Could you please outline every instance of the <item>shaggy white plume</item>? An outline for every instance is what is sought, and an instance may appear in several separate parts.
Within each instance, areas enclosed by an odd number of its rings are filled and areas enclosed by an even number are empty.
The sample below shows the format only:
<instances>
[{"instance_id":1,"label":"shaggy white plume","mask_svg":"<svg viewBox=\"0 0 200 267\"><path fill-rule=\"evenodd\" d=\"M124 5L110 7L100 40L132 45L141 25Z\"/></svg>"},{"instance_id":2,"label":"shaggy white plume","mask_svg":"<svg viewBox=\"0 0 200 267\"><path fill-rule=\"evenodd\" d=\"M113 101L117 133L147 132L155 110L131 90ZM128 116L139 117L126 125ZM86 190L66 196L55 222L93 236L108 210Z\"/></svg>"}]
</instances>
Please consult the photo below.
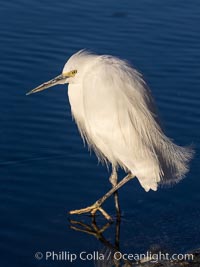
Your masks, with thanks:
<instances>
[{"instance_id":1,"label":"shaggy white plume","mask_svg":"<svg viewBox=\"0 0 200 267\"><path fill-rule=\"evenodd\" d=\"M100 159L106 162L110 162L114 166L120 166L137 177L143 188L147 191L151 190L157 190L158 184L170 184L175 183L184 177L188 170L188 163L192 156L192 148L185 148L175 145L163 132L159 124L150 91L143 80L141 75L126 62L117 58L110 56L98 56L81 50L70 58L63 69L63 73L76 69L78 74L72 79L69 85L69 98L73 115L76 121L81 134Z\"/></svg>"}]
</instances>

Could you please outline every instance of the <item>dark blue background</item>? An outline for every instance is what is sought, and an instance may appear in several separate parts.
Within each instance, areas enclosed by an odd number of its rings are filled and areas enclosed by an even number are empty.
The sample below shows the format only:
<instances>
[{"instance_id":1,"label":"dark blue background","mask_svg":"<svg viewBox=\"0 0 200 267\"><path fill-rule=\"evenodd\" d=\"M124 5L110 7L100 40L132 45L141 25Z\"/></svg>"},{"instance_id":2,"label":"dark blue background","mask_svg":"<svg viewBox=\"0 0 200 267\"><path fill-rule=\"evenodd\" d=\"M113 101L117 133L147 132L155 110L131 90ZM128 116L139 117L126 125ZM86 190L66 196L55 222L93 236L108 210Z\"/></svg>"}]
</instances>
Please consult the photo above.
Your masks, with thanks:
<instances>
[{"instance_id":1,"label":"dark blue background","mask_svg":"<svg viewBox=\"0 0 200 267\"><path fill-rule=\"evenodd\" d=\"M67 211L91 204L110 188L107 168L99 165L95 156L91 156L83 145L75 124L71 118L66 86L61 86L27 97L25 93L39 84L59 74L67 59L79 49L86 48L101 54L112 54L128 60L143 73L155 97L167 135L181 145L195 144L196 154L187 178L173 188L146 193L135 179L120 190L120 196L123 213L120 244L122 251L136 253L145 252L153 245L164 247L170 252L180 253L200 246L200 225L199 162L200 80L199 75L200 63L200 6L198 0L189 1L183 0L178 1L140 0L131 1L125 0L89 0L27 1L1 0L0 17L0 123L0 238L1 266L7 267L44 266L70 266L69 262L38 261L34 257L35 252L53 250L58 252L63 250L78 253L84 250L88 251L101 250L102 246L93 236L73 231L69 227ZM111 242L114 236L114 223L104 234ZM109 199L105 206L108 212L114 215L113 199ZM77 262L72 266L93 266L95 262ZM98 223L103 224L105 220L98 216ZM77 219L91 220L84 216Z\"/></svg>"}]
</instances>

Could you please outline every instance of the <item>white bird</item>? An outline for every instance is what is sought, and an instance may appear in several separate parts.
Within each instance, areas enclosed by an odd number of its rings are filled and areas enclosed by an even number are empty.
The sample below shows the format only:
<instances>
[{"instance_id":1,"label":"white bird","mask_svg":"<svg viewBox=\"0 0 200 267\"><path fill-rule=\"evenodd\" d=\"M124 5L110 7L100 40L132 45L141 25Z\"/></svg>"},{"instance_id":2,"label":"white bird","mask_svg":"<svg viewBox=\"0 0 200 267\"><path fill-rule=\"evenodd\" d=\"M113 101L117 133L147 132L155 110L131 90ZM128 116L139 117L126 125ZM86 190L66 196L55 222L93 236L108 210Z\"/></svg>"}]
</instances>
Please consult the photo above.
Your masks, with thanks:
<instances>
[{"instance_id":1,"label":"white bird","mask_svg":"<svg viewBox=\"0 0 200 267\"><path fill-rule=\"evenodd\" d=\"M119 213L119 208L117 190L128 181L134 177L138 179L142 187L147 191L151 189L156 192L158 185L178 183L188 171L188 165L189 161L192 157L193 151L190 147L181 147L173 143L164 133L160 126L151 93L140 73L125 61L115 57L107 55L98 55L82 50L70 57L63 69L62 74L30 91L28 94L38 92L55 85L68 83L68 93L72 114L77 124L81 135L91 149L93 149L100 160L107 163L111 163L112 167L112 173L110 178L113 188L106 194L92 205L86 208L69 212L70 214L89 212L94 215L98 209L108 219L112 219L101 206L104 201L115 192L115 199L116 207ZM129 174L118 183L117 180L117 168L120 166Z\"/></svg>"}]
</instances>

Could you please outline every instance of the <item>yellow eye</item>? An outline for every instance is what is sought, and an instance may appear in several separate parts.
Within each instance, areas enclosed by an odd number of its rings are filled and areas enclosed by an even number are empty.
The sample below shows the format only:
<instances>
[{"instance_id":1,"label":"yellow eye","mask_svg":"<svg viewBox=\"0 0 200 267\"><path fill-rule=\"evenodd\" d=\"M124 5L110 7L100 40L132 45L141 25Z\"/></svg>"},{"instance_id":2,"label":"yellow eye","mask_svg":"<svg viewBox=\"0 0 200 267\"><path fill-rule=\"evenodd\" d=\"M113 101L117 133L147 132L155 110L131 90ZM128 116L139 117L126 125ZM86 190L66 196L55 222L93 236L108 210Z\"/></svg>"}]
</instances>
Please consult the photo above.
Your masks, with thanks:
<instances>
[{"instance_id":1,"label":"yellow eye","mask_svg":"<svg viewBox=\"0 0 200 267\"><path fill-rule=\"evenodd\" d=\"M66 77L74 77L77 72L77 70L73 70L69 72L62 74Z\"/></svg>"},{"instance_id":2,"label":"yellow eye","mask_svg":"<svg viewBox=\"0 0 200 267\"><path fill-rule=\"evenodd\" d=\"M77 70L72 71L73 74L76 74L77 72Z\"/></svg>"}]
</instances>

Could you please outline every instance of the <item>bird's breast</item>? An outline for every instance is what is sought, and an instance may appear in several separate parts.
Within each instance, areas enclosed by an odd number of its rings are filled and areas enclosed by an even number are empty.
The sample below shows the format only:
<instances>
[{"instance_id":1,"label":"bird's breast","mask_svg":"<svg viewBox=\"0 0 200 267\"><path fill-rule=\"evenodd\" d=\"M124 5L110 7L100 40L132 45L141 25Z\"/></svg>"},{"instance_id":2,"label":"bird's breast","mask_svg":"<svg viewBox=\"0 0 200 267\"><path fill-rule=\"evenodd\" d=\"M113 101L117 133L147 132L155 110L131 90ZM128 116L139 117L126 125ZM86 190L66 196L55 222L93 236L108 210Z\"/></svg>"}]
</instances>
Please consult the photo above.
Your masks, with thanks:
<instances>
[{"instance_id":1,"label":"bird's breast","mask_svg":"<svg viewBox=\"0 0 200 267\"><path fill-rule=\"evenodd\" d=\"M69 100L71 108L72 113L76 120L77 121L83 121L84 117L83 99L82 94L82 90L81 85L73 84L69 84L68 88L68 92Z\"/></svg>"}]
</instances>

